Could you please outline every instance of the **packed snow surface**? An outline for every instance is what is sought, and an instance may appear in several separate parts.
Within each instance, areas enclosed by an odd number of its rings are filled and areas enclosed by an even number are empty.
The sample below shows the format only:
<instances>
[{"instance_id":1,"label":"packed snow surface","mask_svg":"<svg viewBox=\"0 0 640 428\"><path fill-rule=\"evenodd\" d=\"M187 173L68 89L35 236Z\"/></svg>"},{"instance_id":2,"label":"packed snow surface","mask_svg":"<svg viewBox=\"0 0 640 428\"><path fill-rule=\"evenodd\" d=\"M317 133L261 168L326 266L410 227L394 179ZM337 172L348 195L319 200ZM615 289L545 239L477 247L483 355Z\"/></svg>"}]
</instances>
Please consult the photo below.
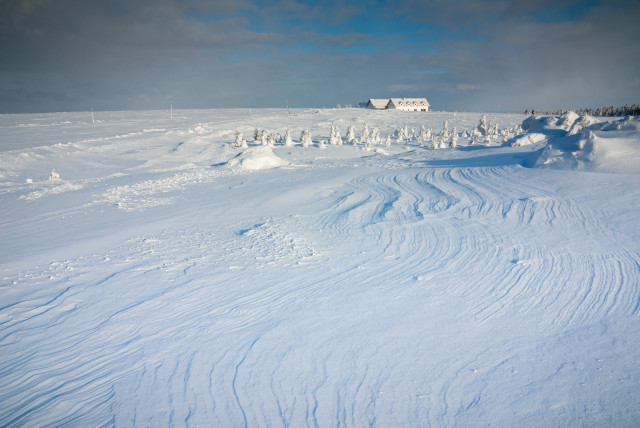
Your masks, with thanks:
<instances>
[{"instance_id":1,"label":"packed snow surface","mask_svg":"<svg viewBox=\"0 0 640 428\"><path fill-rule=\"evenodd\" d=\"M640 419L640 122L634 118L552 117L465 113L420 113L358 109L286 110L183 110L178 112L110 112L82 113L0 115L0 426L639 426ZM276 137L267 145L249 140L249 148L235 148L236 134L253 135L256 129L294 137L291 147ZM296 137L308 130L312 145L303 148Z\"/></svg>"}]
</instances>

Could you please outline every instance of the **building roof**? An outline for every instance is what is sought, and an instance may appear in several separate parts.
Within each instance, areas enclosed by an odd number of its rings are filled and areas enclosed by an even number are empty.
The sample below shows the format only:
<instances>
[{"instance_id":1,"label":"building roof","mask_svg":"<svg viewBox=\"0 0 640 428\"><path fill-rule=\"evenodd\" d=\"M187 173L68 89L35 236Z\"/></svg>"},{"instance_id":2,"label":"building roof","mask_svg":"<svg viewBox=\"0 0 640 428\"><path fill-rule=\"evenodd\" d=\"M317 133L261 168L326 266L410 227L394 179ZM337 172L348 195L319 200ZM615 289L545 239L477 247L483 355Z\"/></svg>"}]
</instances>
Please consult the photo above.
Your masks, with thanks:
<instances>
[{"instance_id":1,"label":"building roof","mask_svg":"<svg viewBox=\"0 0 640 428\"><path fill-rule=\"evenodd\" d=\"M389 99L375 99L373 98L368 100L367 106L369 106L378 109L384 109L388 105Z\"/></svg>"},{"instance_id":2,"label":"building roof","mask_svg":"<svg viewBox=\"0 0 640 428\"><path fill-rule=\"evenodd\" d=\"M396 106L413 107L419 107L430 106L426 98L392 98L387 102L392 103Z\"/></svg>"}]
</instances>

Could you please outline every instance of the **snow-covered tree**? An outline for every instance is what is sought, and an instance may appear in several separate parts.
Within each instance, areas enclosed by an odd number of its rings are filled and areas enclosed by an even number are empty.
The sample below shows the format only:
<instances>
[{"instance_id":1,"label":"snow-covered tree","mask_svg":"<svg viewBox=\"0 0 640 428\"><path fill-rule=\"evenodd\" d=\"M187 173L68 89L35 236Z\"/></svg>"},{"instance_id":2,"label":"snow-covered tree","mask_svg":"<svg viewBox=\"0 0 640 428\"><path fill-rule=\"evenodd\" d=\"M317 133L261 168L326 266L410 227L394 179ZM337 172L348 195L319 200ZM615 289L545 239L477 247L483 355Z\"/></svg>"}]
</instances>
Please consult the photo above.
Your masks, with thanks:
<instances>
[{"instance_id":1,"label":"snow-covered tree","mask_svg":"<svg viewBox=\"0 0 640 428\"><path fill-rule=\"evenodd\" d=\"M269 145L269 134L266 130L262 130L259 140L261 145Z\"/></svg>"},{"instance_id":2,"label":"snow-covered tree","mask_svg":"<svg viewBox=\"0 0 640 428\"><path fill-rule=\"evenodd\" d=\"M312 143L310 132L311 131L304 129L301 134L300 140L302 147L309 147Z\"/></svg>"},{"instance_id":3,"label":"snow-covered tree","mask_svg":"<svg viewBox=\"0 0 640 428\"><path fill-rule=\"evenodd\" d=\"M268 133L266 139L267 143L266 145L273 147L274 147L279 137L276 133Z\"/></svg>"},{"instance_id":4,"label":"snow-covered tree","mask_svg":"<svg viewBox=\"0 0 640 428\"><path fill-rule=\"evenodd\" d=\"M386 147L390 147L391 145L391 135L387 134L387 136L385 138L385 145Z\"/></svg>"},{"instance_id":5,"label":"snow-covered tree","mask_svg":"<svg viewBox=\"0 0 640 428\"><path fill-rule=\"evenodd\" d=\"M492 139L496 139L499 135L498 127L497 123L493 122L490 122L488 127L487 130L487 135Z\"/></svg>"},{"instance_id":6,"label":"snow-covered tree","mask_svg":"<svg viewBox=\"0 0 640 428\"><path fill-rule=\"evenodd\" d=\"M486 115L482 115L479 123L474 129L478 132L480 136L486 136L488 132L488 128Z\"/></svg>"},{"instance_id":7,"label":"snow-covered tree","mask_svg":"<svg viewBox=\"0 0 640 428\"><path fill-rule=\"evenodd\" d=\"M366 145L368 142L369 144L370 136L370 132L368 126L368 125L365 121L363 128L360 140L362 143Z\"/></svg>"},{"instance_id":8,"label":"snow-covered tree","mask_svg":"<svg viewBox=\"0 0 640 428\"><path fill-rule=\"evenodd\" d=\"M255 127L253 138L254 144L256 145L260 144L261 134L257 127L256 129Z\"/></svg>"},{"instance_id":9,"label":"snow-covered tree","mask_svg":"<svg viewBox=\"0 0 640 428\"><path fill-rule=\"evenodd\" d=\"M443 143L449 140L449 136L448 121L444 121L443 123L443 127L440 133L440 136Z\"/></svg>"},{"instance_id":10,"label":"snow-covered tree","mask_svg":"<svg viewBox=\"0 0 640 428\"><path fill-rule=\"evenodd\" d=\"M472 129L470 137L471 137L471 141L470 145L475 146L473 145L478 145L478 143L482 137L482 135L480 131L479 131L477 127L476 127Z\"/></svg>"},{"instance_id":11,"label":"snow-covered tree","mask_svg":"<svg viewBox=\"0 0 640 428\"><path fill-rule=\"evenodd\" d=\"M244 136L242 132L236 131L236 136L234 145L238 148L247 148L248 146L247 142L245 141Z\"/></svg>"},{"instance_id":12,"label":"snow-covered tree","mask_svg":"<svg viewBox=\"0 0 640 428\"><path fill-rule=\"evenodd\" d=\"M345 139L345 143L348 144L356 144L355 131L355 129L353 125L349 125Z\"/></svg>"},{"instance_id":13,"label":"snow-covered tree","mask_svg":"<svg viewBox=\"0 0 640 428\"><path fill-rule=\"evenodd\" d=\"M441 137L439 136L432 136L431 141L430 148L433 150L439 149L441 145Z\"/></svg>"},{"instance_id":14,"label":"snow-covered tree","mask_svg":"<svg viewBox=\"0 0 640 428\"><path fill-rule=\"evenodd\" d=\"M430 139L430 136L428 136L426 129L424 125L421 125L420 131L419 132L417 136L417 142L422 144Z\"/></svg>"},{"instance_id":15,"label":"snow-covered tree","mask_svg":"<svg viewBox=\"0 0 640 428\"><path fill-rule=\"evenodd\" d=\"M370 137L370 141L371 145L379 145L380 143L380 133L378 128L376 127L374 127L371 132Z\"/></svg>"},{"instance_id":16,"label":"snow-covered tree","mask_svg":"<svg viewBox=\"0 0 640 428\"><path fill-rule=\"evenodd\" d=\"M342 140L338 126L334 123L332 123L332 124L329 143L333 145L342 145Z\"/></svg>"},{"instance_id":17,"label":"snow-covered tree","mask_svg":"<svg viewBox=\"0 0 640 428\"><path fill-rule=\"evenodd\" d=\"M457 146L458 136L457 128L454 126L452 131L451 134L449 142L449 147L454 148Z\"/></svg>"},{"instance_id":18,"label":"snow-covered tree","mask_svg":"<svg viewBox=\"0 0 640 428\"><path fill-rule=\"evenodd\" d=\"M283 144L288 147L293 146L294 144L291 137L291 133L289 129L286 129L285 134L283 140Z\"/></svg>"},{"instance_id":19,"label":"snow-covered tree","mask_svg":"<svg viewBox=\"0 0 640 428\"><path fill-rule=\"evenodd\" d=\"M406 127L402 126L397 128L394 134L395 134L396 140L399 143L404 143L407 138L408 137Z\"/></svg>"}]
</instances>

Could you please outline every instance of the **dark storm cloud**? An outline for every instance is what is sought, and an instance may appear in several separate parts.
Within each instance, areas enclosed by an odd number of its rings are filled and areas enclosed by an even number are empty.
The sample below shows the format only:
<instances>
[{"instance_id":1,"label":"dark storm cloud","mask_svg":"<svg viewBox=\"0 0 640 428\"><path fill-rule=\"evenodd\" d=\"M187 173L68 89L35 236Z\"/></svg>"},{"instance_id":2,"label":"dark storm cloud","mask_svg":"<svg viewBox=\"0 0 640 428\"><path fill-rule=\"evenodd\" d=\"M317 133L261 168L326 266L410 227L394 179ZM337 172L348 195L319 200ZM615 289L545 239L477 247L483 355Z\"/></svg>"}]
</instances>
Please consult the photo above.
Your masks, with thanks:
<instances>
[{"instance_id":1,"label":"dark storm cloud","mask_svg":"<svg viewBox=\"0 0 640 428\"><path fill-rule=\"evenodd\" d=\"M320 3L300 0L252 1L161 0L157 1L0 0L0 112L103 109L163 108L170 103L184 107L284 106L286 102L299 106L327 106L355 102L377 96L427 96L435 108L454 110L518 110L526 108L552 108L638 102L640 54L638 50L640 7L636 2L615 0L604 3L574 0L519 2L497 0L459 1L329 1Z\"/></svg>"}]
</instances>

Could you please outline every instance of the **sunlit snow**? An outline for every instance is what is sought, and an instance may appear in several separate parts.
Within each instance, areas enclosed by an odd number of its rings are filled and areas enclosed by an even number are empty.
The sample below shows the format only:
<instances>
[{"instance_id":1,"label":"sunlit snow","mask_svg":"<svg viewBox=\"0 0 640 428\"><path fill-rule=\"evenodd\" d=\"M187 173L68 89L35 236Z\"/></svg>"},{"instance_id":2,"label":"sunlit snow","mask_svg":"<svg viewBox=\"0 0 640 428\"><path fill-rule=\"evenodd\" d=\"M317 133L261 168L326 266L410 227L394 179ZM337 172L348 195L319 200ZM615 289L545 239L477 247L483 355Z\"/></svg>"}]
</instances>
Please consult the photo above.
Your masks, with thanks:
<instances>
[{"instance_id":1,"label":"sunlit snow","mask_svg":"<svg viewBox=\"0 0 640 428\"><path fill-rule=\"evenodd\" d=\"M0 115L0 426L638 426L640 418L640 123L636 118L548 117L470 113L421 113L356 109L301 110L238 109L154 111L79 113ZM266 144L249 138L264 131L272 139ZM312 145L302 148L299 138L307 129ZM242 133L250 147L235 147L237 133ZM363 138L365 127L380 134ZM352 125L356 143L346 138Z\"/></svg>"}]
</instances>

